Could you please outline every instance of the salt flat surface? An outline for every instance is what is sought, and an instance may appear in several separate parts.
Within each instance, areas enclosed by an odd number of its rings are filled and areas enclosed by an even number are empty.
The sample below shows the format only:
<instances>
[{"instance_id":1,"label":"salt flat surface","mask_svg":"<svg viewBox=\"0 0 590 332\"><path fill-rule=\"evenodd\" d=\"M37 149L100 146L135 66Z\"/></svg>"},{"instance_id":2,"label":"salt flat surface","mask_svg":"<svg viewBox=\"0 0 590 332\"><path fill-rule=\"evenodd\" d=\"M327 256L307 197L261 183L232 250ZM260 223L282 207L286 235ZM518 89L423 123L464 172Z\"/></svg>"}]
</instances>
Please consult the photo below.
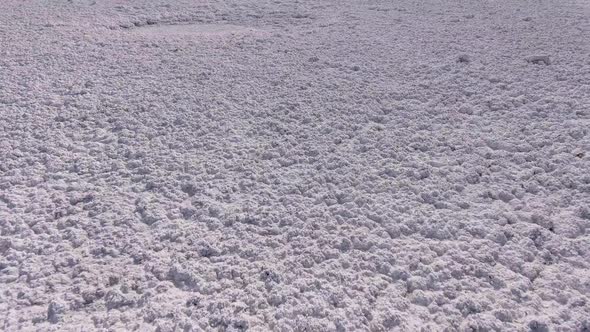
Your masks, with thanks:
<instances>
[{"instance_id":1,"label":"salt flat surface","mask_svg":"<svg viewBox=\"0 0 590 332\"><path fill-rule=\"evenodd\" d=\"M4 0L0 2L0 330L11 331L586 331L590 330L590 2L579 0L492 1L178 0Z\"/></svg>"},{"instance_id":2,"label":"salt flat surface","mask_svg":"<svg viewBox=\"0 0 590 332\"><path fill-rule=\"evenodd\" d=\"M254 33L256 30L239 26L227 24L166 24L164 25L148 25L134 30L134 32L148 37L161 36L169 37L172 36L210 36Z\"/></svg>"}]
</instances>

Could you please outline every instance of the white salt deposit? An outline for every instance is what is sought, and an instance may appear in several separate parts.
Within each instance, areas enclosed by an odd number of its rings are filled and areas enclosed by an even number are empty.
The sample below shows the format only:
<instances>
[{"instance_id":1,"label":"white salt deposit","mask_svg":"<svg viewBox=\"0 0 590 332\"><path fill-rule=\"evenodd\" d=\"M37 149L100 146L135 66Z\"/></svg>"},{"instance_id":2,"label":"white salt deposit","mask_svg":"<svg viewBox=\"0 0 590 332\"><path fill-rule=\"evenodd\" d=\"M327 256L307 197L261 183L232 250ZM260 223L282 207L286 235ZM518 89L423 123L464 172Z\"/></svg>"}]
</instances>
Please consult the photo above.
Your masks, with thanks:
<instances>
[{"instance_id":1,"label":"white salt deposit","mask_svg":"<svg viewBox=\"0 0 590 332\"><path fill-rule=\"evenodd\" d=\"M0 5L0 330L14 331L588 331L590 327L590 124L589 1L575 0L419 1L143 0L1 0Z\"/></svg>"},{"instance_id":2,"label":"white salt deposit","mask_svg":"<svg viewBox=\"0 0 590 332\"><path fill-rule=\"evenodd\" d=\"M252 28L245 27L227 24L166 24L162 25L151 25L143 26L133 30L134 33L150 36L196 36L203 35L207 36L216 35L228 35L253 33L257 31Z\"/></svg>"}]
</instances>

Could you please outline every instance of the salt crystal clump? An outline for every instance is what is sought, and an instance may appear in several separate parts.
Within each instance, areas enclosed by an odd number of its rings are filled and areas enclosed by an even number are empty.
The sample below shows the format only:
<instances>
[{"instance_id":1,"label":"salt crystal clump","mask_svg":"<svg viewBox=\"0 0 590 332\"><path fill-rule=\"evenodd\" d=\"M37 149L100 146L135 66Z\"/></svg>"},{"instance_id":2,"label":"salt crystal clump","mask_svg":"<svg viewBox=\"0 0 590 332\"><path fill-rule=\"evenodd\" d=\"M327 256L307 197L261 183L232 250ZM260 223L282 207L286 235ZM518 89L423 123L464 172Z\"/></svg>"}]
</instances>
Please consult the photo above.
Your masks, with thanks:
<instances>
[{"instance_id":1,"label":"salt crystal clump","mask_svg":"<svg viewBox=\"0 0 590 332\"><path fill-rule=\"evenodd\" d=\"M47 316L48 321L54 324L57 323L63 319L63 315L64 315L66 311L66 307L65 304L59 301L52 301L49 305L48 307Z\"/></svg>"},{"instance_id":2,"label":"salt crystal clump","mask_svg":"<svg viewBox=\"0 0 590 332\"><path fill-rule=\"evenodd\" d=\"M537 64L542 64L549 65L551 64L550 57L546 55L533 55L535 56L530 56L526 58L526 61L530 63Z\"/></svg>"},{"instance_id":3,"label":"salt crystal clump","mask_svg":"<svg viewBox=\"0 0 590 332\"><path fill-rule=\"evenodd\" d=\"M457 57L457 62L462 63L470 63L471 61L470 55L462 54Z\"/></svg>"}]
</instances>

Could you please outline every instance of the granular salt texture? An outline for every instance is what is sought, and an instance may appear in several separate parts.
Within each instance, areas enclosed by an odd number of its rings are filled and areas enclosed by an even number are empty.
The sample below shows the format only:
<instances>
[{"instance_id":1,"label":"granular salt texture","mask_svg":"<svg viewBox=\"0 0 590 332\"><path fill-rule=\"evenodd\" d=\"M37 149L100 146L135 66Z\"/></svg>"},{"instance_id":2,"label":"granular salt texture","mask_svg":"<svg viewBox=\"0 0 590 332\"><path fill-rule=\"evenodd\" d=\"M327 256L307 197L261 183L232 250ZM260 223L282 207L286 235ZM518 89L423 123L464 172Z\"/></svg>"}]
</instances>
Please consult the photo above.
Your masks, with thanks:
<instances>
[{"instance_id":1,"label":"granular salt texture","mask_svg":"<svg viewBox=\"0 0 590 332\"><path fill-rule=\"evenodd\" d=\"M425 2L421 1L213 1L175 0L152 1L84 0L28 1L0 0L0 317L0 326L7 331L137 330L142 331L440 331L444 330L583 331L590 329L590 156L590 112L587 4L586 0Z\"/></svg>"}]
</instances>

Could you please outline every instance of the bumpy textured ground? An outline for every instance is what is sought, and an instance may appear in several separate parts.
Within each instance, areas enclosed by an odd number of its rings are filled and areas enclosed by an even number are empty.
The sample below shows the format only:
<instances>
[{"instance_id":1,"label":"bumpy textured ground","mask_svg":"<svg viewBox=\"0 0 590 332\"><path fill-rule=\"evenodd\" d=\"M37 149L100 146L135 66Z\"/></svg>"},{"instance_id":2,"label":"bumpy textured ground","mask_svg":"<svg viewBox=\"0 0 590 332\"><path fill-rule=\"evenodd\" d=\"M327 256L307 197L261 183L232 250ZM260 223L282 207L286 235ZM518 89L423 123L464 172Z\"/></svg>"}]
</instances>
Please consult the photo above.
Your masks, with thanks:
<instances>
[{"instance_id":1,"label":"bumpy textured ground","mask_svg":"<svg viewBox=\"0 0 590 332\"><path fill-rule=\"evenodd\" d=\"M588 331L590 327L590 2L583 0L461 1L209 0L1 0L0 13L0 329L8 331L118 331L394 331Z\"/></svg>"}]
</instances>

